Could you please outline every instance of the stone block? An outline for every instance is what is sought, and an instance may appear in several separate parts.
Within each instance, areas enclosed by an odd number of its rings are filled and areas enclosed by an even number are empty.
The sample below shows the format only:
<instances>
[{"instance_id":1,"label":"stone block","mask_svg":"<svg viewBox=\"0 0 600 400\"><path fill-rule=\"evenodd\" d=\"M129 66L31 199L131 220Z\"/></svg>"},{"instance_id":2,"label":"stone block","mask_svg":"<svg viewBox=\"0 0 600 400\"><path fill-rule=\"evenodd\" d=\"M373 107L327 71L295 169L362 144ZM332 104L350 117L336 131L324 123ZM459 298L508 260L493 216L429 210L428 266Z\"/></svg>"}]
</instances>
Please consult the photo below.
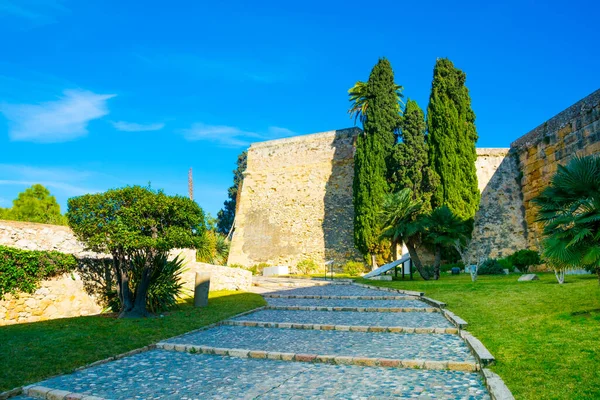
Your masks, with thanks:
<instances>
[{"instance_id":1,"label":"stone block","mask_svg":"<svg viewBox=\"0 0 600 400\"><path fill-rule=\"evenodd\" d=\"M539 280L539 277L535 274L525 274L518 278L518 281L524 282L525 281L530 281Z\"/></svg>"}]
</instances>

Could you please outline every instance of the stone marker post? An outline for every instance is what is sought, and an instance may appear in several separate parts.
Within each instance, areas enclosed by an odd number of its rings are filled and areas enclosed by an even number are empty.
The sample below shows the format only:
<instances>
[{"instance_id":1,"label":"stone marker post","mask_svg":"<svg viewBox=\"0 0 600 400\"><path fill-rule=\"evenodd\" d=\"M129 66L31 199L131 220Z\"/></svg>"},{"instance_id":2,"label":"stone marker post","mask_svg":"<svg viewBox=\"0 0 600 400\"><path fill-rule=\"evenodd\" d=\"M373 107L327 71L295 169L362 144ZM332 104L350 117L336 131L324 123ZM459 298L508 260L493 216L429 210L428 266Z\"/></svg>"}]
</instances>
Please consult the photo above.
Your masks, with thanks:
<instances>
[{"instance_id":1,"label":"stone marker post","mask_svg":"<svg viewBox=\"0 0 600 400\"><path fill-rule=\"evenodd\" d=\"M194 303L194 307L204 307L208 305L208 297L210 285L210 273L196 273L195 280Z\"/></svg>"}]
</instances>

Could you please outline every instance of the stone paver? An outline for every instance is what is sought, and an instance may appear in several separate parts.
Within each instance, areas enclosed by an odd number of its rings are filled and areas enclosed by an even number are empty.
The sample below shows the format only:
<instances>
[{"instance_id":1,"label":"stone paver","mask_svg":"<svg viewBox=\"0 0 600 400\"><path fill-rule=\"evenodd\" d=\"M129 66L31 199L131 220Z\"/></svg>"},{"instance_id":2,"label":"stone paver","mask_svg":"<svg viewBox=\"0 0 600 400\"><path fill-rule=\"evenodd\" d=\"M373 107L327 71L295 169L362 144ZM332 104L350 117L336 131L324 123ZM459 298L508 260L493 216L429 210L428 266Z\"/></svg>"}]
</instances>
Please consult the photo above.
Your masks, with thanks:
<instances>
[{"instance_id":1,"label":"stone paver","mask_svg":"<svg viewBox=\"0 0 600 400\"><path fill-rule=\"evenodd\" d=\"M343 325L352 325L359 326L363 325L374 326L430 327L450 328L454 326L440 313L424 313L420 312L402 313L386 313L339 311L300 311L278 310L261 310L256 312L235 318L232 320L289 323Z\"/></svg>"},{"instance_id":2,"label":"stone paver","mask_svg":"<svg viewBox=\"0 0 600 400\"><path fill-rule=\"evenodd\" d=\"M40 385L83 394L109 398L180 399L310 399L325 398L344 399L367 398L466 398L487 399L479 374L453 371L431 371L302 363L261 359L241 359L210 355L198 355L158 350L153 350L74 373L43 381Z\"/></svg>"},{"instance_id":3,"label":"stone paver","mask_svg":"<svg viewBox=\"0 0 600 400\"><path fill-rule=\"evenodd\" d=\"M454 361L476 362L464 341L456 335L448 334L408 334L401 333L392 335L388 333L282 329L258 327L230 326L220 326L218 327L186 335L178 338L170 339L163 342L191 345L202 345L221 348L287 352L292 353L323 355L335 355L355 357L388 358L413 360Z\"/></svg>"},{"instance_id":4,"label":"stone paver","mask_svg":"<svg viewBox=\"0 0 600 400\"><path fill-rule=\"evenodd\" d=\"M366 288L354 285L328 285L326 286L318 286L295 288L283 288L271 291L269 294L282 295L296 295L337 296L389 296L394 294L392 293L379 290ZM396 292L396 295L400 296L402 295Z\"/></svg>"},{"instance_id":5,"label":"stone paver","mask_svg":"<svg viewBox=\"0 0 600 400\"><path fill-rule=\"evenodd\" d=\"M431 308L431 306L424 302L417 300L369 300L347 299L306 299L302 298L298 299L292 298L265 298L269 306L290 307L299 306L337 307L347 307L370 308Z\"/></svg>"}]
</instances>

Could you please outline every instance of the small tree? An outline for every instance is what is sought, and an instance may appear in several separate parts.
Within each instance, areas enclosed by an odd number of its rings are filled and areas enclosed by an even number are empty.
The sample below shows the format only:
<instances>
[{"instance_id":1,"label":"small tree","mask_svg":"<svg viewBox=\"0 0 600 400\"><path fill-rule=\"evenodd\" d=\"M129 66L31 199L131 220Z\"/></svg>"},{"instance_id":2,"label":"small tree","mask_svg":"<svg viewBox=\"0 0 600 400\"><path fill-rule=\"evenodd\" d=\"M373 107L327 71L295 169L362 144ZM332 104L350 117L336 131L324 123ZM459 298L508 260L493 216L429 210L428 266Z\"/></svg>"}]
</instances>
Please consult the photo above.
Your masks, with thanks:
<instances>
[{"instance_id":1,"label":"small tree","mask_svg":"<svg viewBox=\"0 0 600 400\"><path fill-rule=\"evenodd\" d=\"M512 254L509 259L513 266L517 267L521 272L528 272L529 267L535 265L539 265L541 262L540 256L538 252L534 250L522 249Z\"/></svg>"},{"instance_id":2,"label":"small tree","mask_svg":"<svg viewBox=\"0 0 600 400\"><path fill-rule=\"evenodd\" d=\"M147 187L132 186L96 194L89 194L69 199L67 216L69 224L78 240L84 243L90 251L112 254L112 264L117 282L117 290L121 306L120 317L138 317L147 316L147 295L152 274L158 269L166 268L166 256L171 249L184 247L191 248L201 248L205 241L204 215L202 209L194 202L188 198L180 196L167 196L161 191L154 191Z\"/></svg>"},{"instance_id":3,"label":"small tree","mask_svg":"<svg viewBox=\"0 0 600 400\"><path fill-rule=\"evenodd\" d=\"M468 267L473 282L477 281L479 267L487 260L486 254L489 254L489 245L485 246L480 242L476 244L469 239L463 240L457 238L454 242L454 247L459 254L464 265Z\"/></svg>"},{"instance_id":4,"label":"small tree","mask_svg":"<svg viewBox=\"0 0 600 400\"><path fill-rule=\"evenodd\" d=\"M585 157L577 157L573 159L565 166L559 166L550 183L534 201L539 208L537 221L544 223L543 257L552 264L566 268L577 267L596 271L600 284L600 155L593 155Z\"/></svg>"},{"instance_id":5,"label":"small tree","mask_svg":"<svg viewBox=\"0 0 600 400\"><path fill-rule=\"evenodd\" d=\"M424 221L425 231L425 240L433 246L435 255L434 266L434 279L437 280L440 276L440 268L443 248L453 247L456 241L463 242L468 239L469 224L457 216L446 205L435 209L432 213L425 217Z\"/></svg>"},{"instance_id":6,"label":"small tree","mask_svg":"<svg viewBox=\"0 0 600 400\"><path fill-rule=\"evenodd\" d=\"M382 227L382 236L391 239L393 248L400 242L405 244L409 252L411 259L417 270L424 280L429 280L431 277L428 270L423 266L417 251L417 247L419 246L423 229L422 215L420 213L422 202L412 199L412 193L410 189L406 188L396 193L389 194L385 197L380 216L380 223Z\"/></svg>"},{"instance_id":7,"label":"small tree","mask_svg":"<svg viewBox=\"0 0 600 400\"><path fill-rule=\"evenodd\" d=\"M9 209L3 209L0 213L0 218L13 220L62 225L66 225L66 218L61 214L60 207L55 198L46 187L40 184L35 184L18 194L17 199L13 200L13 207Z\"/></svg>"}]
</instances>

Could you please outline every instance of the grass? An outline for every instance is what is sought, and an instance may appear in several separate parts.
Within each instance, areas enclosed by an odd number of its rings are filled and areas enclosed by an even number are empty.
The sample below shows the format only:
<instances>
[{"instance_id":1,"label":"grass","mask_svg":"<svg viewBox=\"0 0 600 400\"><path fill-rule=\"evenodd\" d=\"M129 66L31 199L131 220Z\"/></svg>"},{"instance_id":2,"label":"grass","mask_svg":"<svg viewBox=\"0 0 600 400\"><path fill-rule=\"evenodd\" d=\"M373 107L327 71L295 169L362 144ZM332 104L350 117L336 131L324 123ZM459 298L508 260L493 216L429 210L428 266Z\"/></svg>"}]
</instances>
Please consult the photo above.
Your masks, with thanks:
<instances>
[{"instance_id":1,"label":"grass","mask_svg":"<svg viewBox=\"0 0 600 400\"><path fill-rule=\"evenodd\" d=\"M600 288L597 277L592 275L568 276L564 285L558 285L553 274L538 274L541 280L530 282L517 282L518 275L498 276L480 276L477 282L472 283L468 275L452 276L444 274L440 281L424 281L420 279L400 281L357 281L373 285L425 292L427 296L447 303L447 308L469 322L468 330L480 339L497 359L497 364L491 368L502 377L517 399L600 399Z\"/></svg>"},{"instance_id":2,"label":"grass","mask_svg":"<svg viewBox=\"0 0 600 400\"><path fill-rule=\"evenodd\" d=\"M221 291L210 293L209 305L205 308L194 308L189 300L180 305L178 309L166 313L161 317L138 319L118 319L104 315L61 319L0 327L0 364L2 368L0 375L0 392L31 383L56 375L72 372L75 368L157 342L228 318L236 314L265 305L263 298L257 294L236 292Z\"/></svg>"}]
</instances>

